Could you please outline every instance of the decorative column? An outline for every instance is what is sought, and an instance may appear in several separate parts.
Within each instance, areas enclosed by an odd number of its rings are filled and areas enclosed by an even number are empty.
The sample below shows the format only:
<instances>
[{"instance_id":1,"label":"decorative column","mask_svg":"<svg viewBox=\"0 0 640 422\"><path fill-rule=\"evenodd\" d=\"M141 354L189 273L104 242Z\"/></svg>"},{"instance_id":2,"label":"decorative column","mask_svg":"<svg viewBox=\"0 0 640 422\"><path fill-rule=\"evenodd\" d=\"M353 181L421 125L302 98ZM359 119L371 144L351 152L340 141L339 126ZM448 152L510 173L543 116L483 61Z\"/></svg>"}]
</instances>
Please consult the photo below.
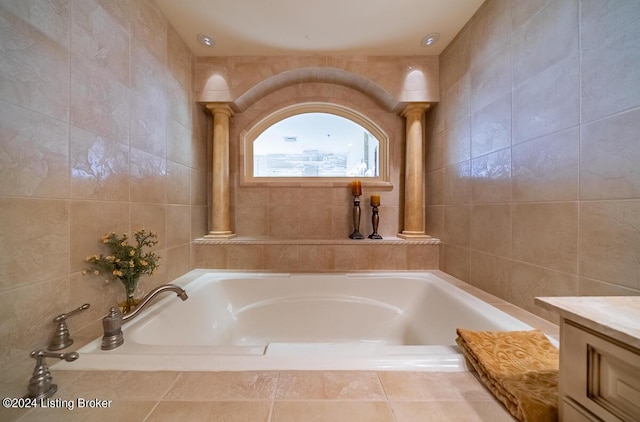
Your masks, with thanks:
<instances>
[{"instance_id":1,"label":"decorative column","mask_svg":"<svg viewBox=\"0 0 640 422\"><path fill-rule=\"evenodd\" d=\"M206 238L231 238L237 235L231 231L230 214L229 164L229 122L234 113L228 103L207 103L206 107L213 116L212 153L212 163L211 204L210 229L209 234L204 236Z\"/></svg>"},{"instance_id":2,"label":"decorative column","mask_svg":"<svg viewBox=\"0 0 640 422\"><path fill-rule=\"evenodd\" d=\"M424 174L423 170L424 156L424 113L431 106L427 103L414 103L408 105L401 114L406 118L406 146L404 200L404 230L397 236L405 239L430 238L425 232L424 201Z\"/></svg>"}]
</instances>

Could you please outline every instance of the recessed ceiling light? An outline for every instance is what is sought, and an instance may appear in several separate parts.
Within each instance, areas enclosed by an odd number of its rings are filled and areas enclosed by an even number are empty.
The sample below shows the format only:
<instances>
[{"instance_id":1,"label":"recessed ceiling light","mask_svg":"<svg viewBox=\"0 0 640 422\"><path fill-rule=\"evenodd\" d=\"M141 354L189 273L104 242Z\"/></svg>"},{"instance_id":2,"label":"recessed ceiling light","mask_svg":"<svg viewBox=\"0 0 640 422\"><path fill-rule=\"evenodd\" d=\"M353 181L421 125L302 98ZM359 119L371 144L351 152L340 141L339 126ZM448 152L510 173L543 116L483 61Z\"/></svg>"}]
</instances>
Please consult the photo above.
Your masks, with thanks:
<instances>
[{"instance_id":1,"label":"recessed ceiling light","mask_svg":"<svg viewBox=\"0 0 640 422\"><path fill-rule=\"evenodd\" d=\"M440 33L431 33L424 36L421 41L421 46L426 47L433 45L436 41L438 41L440 37Z\"/></svg>"},{"instance_id":2,"label":"recessed ceiling light","mask_svg":"<svg viewBox=\"0 0 640 422\"><path fill-rule=\"evenodd\" d=\"M203 45L209 47L211 47L215 45L215 41L212 36L200 33L199 33L197 37L199 42Z\"/></svg>"}]
</instances>

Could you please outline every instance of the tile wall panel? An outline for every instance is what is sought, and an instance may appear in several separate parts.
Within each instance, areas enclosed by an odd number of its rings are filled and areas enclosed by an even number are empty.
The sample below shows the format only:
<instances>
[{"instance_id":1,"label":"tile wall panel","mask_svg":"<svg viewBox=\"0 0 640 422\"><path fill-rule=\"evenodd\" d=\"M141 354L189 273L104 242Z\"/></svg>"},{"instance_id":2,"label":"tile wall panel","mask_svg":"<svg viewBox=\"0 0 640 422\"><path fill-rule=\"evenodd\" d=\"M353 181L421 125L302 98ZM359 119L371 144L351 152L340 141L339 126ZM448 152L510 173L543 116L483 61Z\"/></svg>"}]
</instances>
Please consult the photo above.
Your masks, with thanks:
<instances>
[{"instance_id":1,"label":"tile wall panel","mask_svg":"<svg viewBox=\"0 0 640 422\"><path fill-rule=\"evenodd\" d=\"M105 286L103 276L82 276L86 256L104 251L99 239L104 232L131 233L140 227L158 232L160 243L155 247L162 259L160 268L153 278L142 282L143 290L191 270L191 239L206 232L206 157L193 158L206 152L207 118L191 116L192 55L152 0L84 1L28 1L2 0L0 6L3 63L0 67L0 229L0 247L4 261L0 266L0 307L4 323L0 328L2 351L0 369L22 385L34 366L29 351L46 345L54 329L53 317L89 301L93 307L69 323L74 332L96 324L124 289L114 283ZM170 81L176 81L183 94L174 99ZM190 129L196 120L197 131ZM177 125L181 130L168 130Z\"/></svg>"},{"instance_id":2,"label":"tile wall panel","mask_svg":"<svg viewBox=\"0 0 640 422\"><path fill-rule=\"evenodd\" d=\"M443 98L436 110L442 110L444 124L431 126L428 141L444 153L444 169L428 168L426 179L431 187L443 186L444 195L428 195L430 214L444 208L440 237L444 240L441 257L441 269L549 319L554 317L533 305L534 295L640 294L638 283L638 238L637 203L640 198L640 181L637 164L640 160L640 99L638 78L640 65L640 6L634 1L603 2L598 0L487 0L441 56L440 69ZM469 225L455 210L463 203L471 207ZM461 171L462 153L471 149L470 172ZM462 111L470 107L471 117L471 139L456 134L466 133L469 127ZM487 45L472 34L487 34Z\"/></svg>"}]
</instances>

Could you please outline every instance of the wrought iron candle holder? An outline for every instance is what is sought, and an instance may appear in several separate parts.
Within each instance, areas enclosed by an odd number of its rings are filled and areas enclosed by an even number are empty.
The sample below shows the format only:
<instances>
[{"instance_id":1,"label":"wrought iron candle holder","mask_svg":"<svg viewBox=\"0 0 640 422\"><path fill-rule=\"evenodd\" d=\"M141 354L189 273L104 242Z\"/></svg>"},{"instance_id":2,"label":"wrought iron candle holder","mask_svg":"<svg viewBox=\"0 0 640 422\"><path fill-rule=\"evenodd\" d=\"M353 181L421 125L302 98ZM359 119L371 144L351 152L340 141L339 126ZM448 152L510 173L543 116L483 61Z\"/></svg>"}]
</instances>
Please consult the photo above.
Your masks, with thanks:
<instances>
[{"instance_id":1,"label":"wrought iron candle holder","mask_svg":"<svg viewBox=\"0 0 640 422\"><path fill-rule=\"evenodd\" d=\"M354 195L353 218L354 231L349 235L349 238L354 239L364 239L364 236L360 233L359 228L360 224L361 214L360 200L359 195Z\"/></svg>"},{"instance_id":2,"label":"wrought iron candle holder","mask_svg":"<svg viewBox=\"0 0 640 422\"><path fill-rule=\"evenodd\" d=\"M371 195L372 216L371 218L373 230L372 234L367 237L370 239L383 239L377 232L379 224L379 217L378 208L380 205L380 195L376 194Z\"/></svg>"},{"instance_id":3,"label":"wrought iron candle holder","mask_svg":"<svg viewBox=\"0 0 640 422\"><path fill-rule=\"evenodd\" d=\"M353 213L353 222L354 230L348 238L355 239L364 239L364 237L359 231L360 221L361 217L360 198L362 194L362 185L360 180L354 180L351 185L352 194L354 198Z\"/></svg>"},{"instance_id":4,"label":"wrought iron candle holder","mask_svg":"<svg viewBox=\"0 0 640 422\"><path fill-rule=\"evenodd\" d=\"M372 220L373 233L368 236L369 239L382 239L382 236L378 234L379 218L378 206L372 204L372 213L371 222Z\"/></svg>"}]
</instances>

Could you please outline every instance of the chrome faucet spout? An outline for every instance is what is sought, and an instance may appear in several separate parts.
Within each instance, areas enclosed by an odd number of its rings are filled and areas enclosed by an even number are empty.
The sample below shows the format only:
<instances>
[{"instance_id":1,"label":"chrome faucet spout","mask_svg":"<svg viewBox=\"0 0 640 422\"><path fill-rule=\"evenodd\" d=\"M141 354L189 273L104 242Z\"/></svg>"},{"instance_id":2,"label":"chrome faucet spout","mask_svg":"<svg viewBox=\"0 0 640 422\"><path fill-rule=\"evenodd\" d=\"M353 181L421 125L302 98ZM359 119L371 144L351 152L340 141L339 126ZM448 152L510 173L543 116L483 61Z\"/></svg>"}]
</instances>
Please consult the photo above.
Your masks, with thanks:
<instances>
[{"instance_id":1,"label":"chrome faucet spout","mask_svg":"<svg viewBox=\"0 0 640 422\"><path fill-rule=\"evenodd\" d=\"M110 350L118 347L124 343L124 338L121 327L123 323L135 318L156 296L166 291L173 291L183 301L188 299L187 293L180 287L170 284L166 284L157 287L148 293L134 311L128 314L124 315L117 309L112 307L107 315L103 319L103 324L104 334L102 340L102 350Z\"/></svg>"}]
</instances>

